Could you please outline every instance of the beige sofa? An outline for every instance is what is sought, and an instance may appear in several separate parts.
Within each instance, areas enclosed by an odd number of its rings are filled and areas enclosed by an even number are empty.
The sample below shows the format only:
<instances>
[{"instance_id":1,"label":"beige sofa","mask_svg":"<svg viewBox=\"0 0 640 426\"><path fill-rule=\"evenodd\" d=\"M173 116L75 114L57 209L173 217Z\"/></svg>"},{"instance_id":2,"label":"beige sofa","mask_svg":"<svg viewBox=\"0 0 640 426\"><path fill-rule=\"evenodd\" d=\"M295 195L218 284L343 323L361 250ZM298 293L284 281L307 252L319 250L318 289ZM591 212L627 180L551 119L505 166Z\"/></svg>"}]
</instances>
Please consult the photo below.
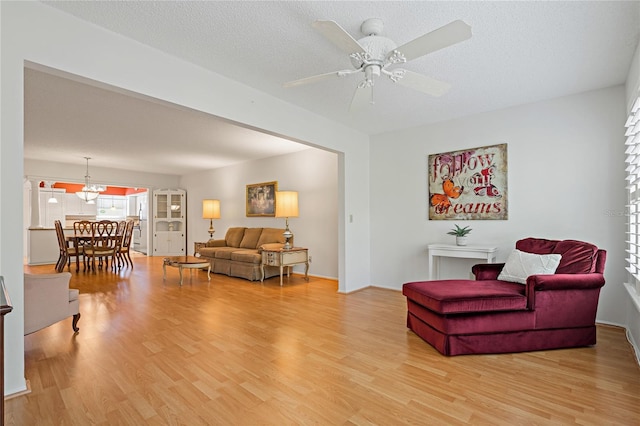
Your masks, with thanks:
<instances>
[{"instance_id":1,"label":"beige sofa","mask_svg":"<svg viewBox=\"0 0 640 426\"><path fill-rule=\"evenodd\" d=\"M195 254L210 261L212 272L254 281L261 279L261 250L269 248L274 249L283 247L285 242L283 235L284 229L274 228L257 228L233 227L228 229L224 239L211 239L204 246L197 249ZM265 279L279 274L279 267L265 266Z\"/></svg>"}]
</instances>

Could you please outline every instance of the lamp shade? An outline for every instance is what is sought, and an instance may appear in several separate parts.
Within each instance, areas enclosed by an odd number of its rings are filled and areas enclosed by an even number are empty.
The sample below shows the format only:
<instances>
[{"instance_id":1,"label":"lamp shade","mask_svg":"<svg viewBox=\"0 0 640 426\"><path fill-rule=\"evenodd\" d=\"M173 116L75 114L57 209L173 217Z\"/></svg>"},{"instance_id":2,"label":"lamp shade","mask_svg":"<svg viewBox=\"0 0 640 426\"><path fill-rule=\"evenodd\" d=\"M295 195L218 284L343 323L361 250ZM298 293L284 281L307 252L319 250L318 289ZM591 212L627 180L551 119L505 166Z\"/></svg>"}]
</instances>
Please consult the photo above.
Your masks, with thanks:
<instances>
[{"instance_id":1,"label":"lamp shade","mask_svg":"<svg viewBox=\"0 0 640 426\"><path fill-rule=\"evenodd\" d=\"M202 204L203 210L202 217L205 219L220 219L220 201L215 199L205 199Z\"/></svg>"},{"instance_id":2,"label":"lamp shade","mask_svg":"<svg viewBox=\"0 0 640 426\"><path fill-rule=\"evenodd\" d=\"M292 217L299 217L298 200L298 192L294 191L276 191L276 202L275 217L283 217L287 218Z\"/></svg>"}]
</instances>

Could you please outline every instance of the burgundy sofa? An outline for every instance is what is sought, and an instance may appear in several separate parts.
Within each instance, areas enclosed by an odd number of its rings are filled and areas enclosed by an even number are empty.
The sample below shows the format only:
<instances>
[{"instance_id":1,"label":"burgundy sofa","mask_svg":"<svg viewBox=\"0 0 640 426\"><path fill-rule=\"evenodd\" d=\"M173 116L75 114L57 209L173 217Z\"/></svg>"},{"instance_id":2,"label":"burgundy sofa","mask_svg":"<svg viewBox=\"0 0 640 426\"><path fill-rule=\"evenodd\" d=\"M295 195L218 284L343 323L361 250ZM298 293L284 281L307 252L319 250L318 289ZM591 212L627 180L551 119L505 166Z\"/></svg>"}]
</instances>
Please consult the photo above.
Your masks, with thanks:
<instances>
[{"instance_id":1,"label":"burgundy sofa","mask_svg":"<svg viewBox=\"0 0 640 426\"><path fill-rule=\"evenodd\" d=\"M596 344L596 332L595 321L600 289L605 283L603 275L607 252L589 243L572 240L550 240L534 238L527 238L516 242L516 250L539 255L560 254L561 260L554 274L531 275L526 278L526 285L497 279L505 263L479 264L472 267L476 280L442 280L405 283L402 288L408 304L407 327L444 355L506 353L587 346Z\"/></svg>"}]
</instances>

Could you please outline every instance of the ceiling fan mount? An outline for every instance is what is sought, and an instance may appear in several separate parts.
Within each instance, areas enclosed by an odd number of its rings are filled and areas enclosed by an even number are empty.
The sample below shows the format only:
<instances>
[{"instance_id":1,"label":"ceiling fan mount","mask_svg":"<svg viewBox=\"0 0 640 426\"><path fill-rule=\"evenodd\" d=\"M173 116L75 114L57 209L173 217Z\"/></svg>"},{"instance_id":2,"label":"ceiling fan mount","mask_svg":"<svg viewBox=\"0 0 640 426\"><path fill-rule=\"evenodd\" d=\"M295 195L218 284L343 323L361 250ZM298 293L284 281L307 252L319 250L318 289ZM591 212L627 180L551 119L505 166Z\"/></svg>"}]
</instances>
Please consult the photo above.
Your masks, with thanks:
<instances>
[{"instance_id":1,"label":"ceiling fan mount","mask_svg":"<svg viewBox=\"0 0 640 426\"><path fill-rule=\"evenodd\" d=\"M358 83L351 105L351 111L357 110L369 103L373 104L373 87L377 78L383 75L393 82L433 96L441 96L449 90L450 84L400 68L393 68L394 65L401 64L465 40L471 37L471 27L462 21L454 21L440 28L415 39L399 47L394 41L381 35L384 28L383 21L379 18L371 18L364 21L360 28L365 37L356 40L334 21L315 21L312 26L349 56L353 69L330 72L285 83L283 87L294 87L334 77L343 77L364 72L364 80Z\"/></svg>"}]
</instances>

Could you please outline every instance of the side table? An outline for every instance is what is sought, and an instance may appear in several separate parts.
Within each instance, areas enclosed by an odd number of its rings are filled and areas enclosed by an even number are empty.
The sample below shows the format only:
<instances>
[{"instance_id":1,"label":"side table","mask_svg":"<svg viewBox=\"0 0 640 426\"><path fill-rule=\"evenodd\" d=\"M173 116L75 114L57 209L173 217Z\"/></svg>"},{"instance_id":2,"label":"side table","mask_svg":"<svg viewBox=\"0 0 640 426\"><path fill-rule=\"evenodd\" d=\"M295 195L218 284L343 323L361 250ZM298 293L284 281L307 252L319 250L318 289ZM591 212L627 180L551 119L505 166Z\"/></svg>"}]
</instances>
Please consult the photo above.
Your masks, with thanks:
<instances>
[{"instance_id":1,"label":"side table","mask_svg":"<svg viewBox=\"0 0 640 426\"><path fill-rule=\"evenodd\" d=\"M475 246L477 245L462 246L442 244L428 244L428 256L429 278L431 280L438 278L440 270L440 259L438 259L438 274L434 274L434 258L437 257L465 258L474 259L484 259L487 263L491 263L495 262L497 253L497 247L489 246Z\"/></svg>"},{"instance_id":2,"label":"side table","mask_svg":"<svg viewBox=\"0 0 640 426\"><path fill-rule=\"evenodd\" d=\"M201 248L206 246L206 242L194 242L194 256L197 256L200 249Z\"/></svg>"},{"instance_id":3,"label":"side table","mask_svg":"<svg viewBox=\"0 0 640 426\"><path fill-rule=\"evenodd\" d=\"M304 263L306 265L305 270L305 279L309 281L308 275L309 263L308 248L293 247L292 249L287 249L263 250L262 254L261 271L261 282L264 282L264 266L280 266L280 286L283 286L283 268L287 266L287 276L290 277L290 268L292 265Z\"/></svg>"}]
</instances>

